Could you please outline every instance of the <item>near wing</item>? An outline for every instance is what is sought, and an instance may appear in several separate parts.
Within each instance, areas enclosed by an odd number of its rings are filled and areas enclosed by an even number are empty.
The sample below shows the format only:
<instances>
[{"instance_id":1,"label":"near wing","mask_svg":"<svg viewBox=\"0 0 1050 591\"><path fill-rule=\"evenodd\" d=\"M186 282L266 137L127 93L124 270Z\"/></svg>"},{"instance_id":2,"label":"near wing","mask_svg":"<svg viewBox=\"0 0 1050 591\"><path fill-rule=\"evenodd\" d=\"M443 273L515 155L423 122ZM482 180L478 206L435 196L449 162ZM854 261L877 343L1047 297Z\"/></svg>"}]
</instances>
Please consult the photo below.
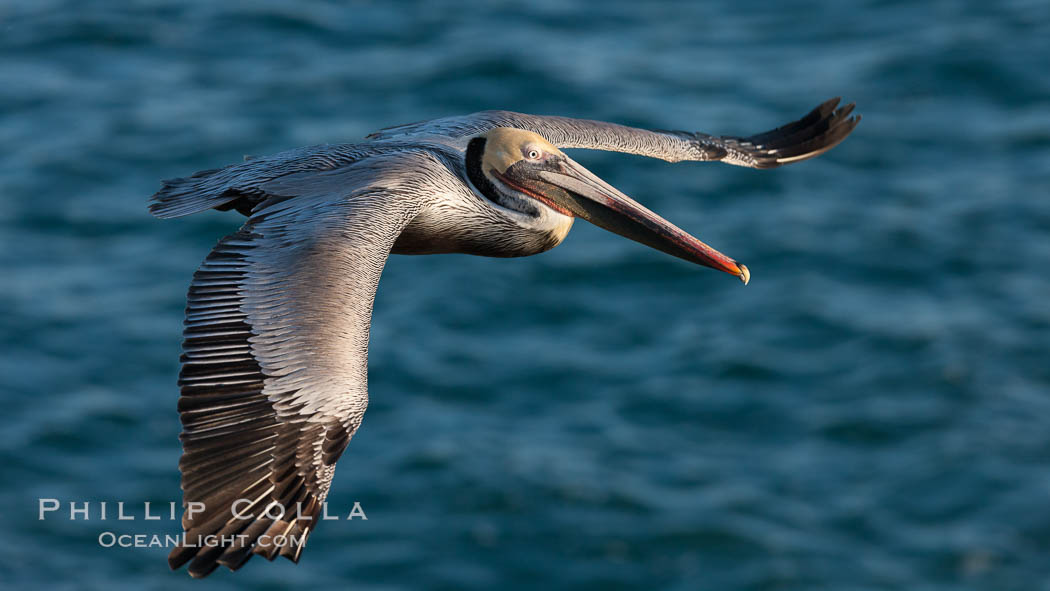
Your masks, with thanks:
<instances>
[{"instance_id":1,"label":"near wing","mask_svg":"<svg viewBox=\"0 0 1050 591\"><path fill-rule=\"evenodd\" d=\"M486 111L464 116L439 119L385 129L367 136L372 139L388 139L406 135L459 137L476 134L495 127L513 127L536 132L559 148L582 148L631 153L671 161L721 161L731 164L756 168L771 168L814 157L832 148L844 139L860 121L860 115L849 117L854 108L853 102L836 109L841 99L833 98L821 104L801 119L770 131L746 137L714 136L698 132L647 130L598 121L551 116L539 116L503 111Z\"/></svg>"},{"instance_id":2,"label":"near wing","mask_svg":"<svg viewBox=\"0 0 1050 591\"><path fill-rule=\"evenodd\" d=\"M280 535L303 540L312 532L330 486L336 462L361 421L367 404L367 349L372 306L379 277L393 243L421 205L399 193L396 171L426 165L418 154L374 157L332 171L295 173L261 185L271 201L262 203L239 231L221 240L196 272L188 294L179 406L183 427L181 468L185 507L204 506L203 512L184 514L185 544L172 550L168 560L173 569L191 560L188 572L195 577L206 576L220 564L236 570L255 553L272 560L278 553L297 562L303 545L265 543ZM218 545L208 547L205 536L217 536Z\"/></svg>"}]
</instances>

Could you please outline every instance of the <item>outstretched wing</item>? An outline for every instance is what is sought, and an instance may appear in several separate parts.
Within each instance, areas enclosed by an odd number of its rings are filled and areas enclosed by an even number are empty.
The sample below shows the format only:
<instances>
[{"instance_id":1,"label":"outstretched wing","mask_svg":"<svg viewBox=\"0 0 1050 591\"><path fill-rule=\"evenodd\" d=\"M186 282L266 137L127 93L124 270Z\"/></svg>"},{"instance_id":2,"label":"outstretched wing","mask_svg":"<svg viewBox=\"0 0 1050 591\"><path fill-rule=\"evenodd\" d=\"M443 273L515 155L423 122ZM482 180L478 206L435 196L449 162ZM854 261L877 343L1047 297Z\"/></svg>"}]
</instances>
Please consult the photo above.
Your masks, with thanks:
<instances>
[{"instance_id":1,"label":"outstretched wing","mask_svg":"<svg viewBox=\"0 0 1050 591\"><path fill-rule=\"evenodd\" d=\"M184 544L170 552L169 563L175 569L190 560L189 573L196 577L206 576L220 564L236 570L255 553L272 560L278 553L297 562L306 538L315 526L333 476L335 464L360 423L367 404L367 347L373 300L380 274L394 241L422 205L407 194L397 171L438 165L423 152L373 158L331 171L294 173L261 186L270 201L262 204L240 230L221 240L196 272L188 294L179 406L183 427L182 486L184 493Z\"/></svg>"},{"instance_id":2,"label":"outstretched wing","mask_svg":"<svg viewBox=\"0 0 1050 591\"><path fill-rule=\"evenodd\" d=\"M713 136L699 132L647 130L598 121L551 116L539 116L503 111L486 111L464 116L444 118L385 129L369 135L369 139L391 139L403 136L442 136L455 138L472 135L496 127L511 127L529 130L539 134L559 148L580 148L631 153L673 162L686 161L721 161L731 164L756 168L771 168L814 157L832 148L844 139L860 121L860 116L850 116L854 108L853 103L837 108L840 98L834 98L823 103L799 120L770 131L746 137L728 136Z\"/></svg>"}]
</instances>

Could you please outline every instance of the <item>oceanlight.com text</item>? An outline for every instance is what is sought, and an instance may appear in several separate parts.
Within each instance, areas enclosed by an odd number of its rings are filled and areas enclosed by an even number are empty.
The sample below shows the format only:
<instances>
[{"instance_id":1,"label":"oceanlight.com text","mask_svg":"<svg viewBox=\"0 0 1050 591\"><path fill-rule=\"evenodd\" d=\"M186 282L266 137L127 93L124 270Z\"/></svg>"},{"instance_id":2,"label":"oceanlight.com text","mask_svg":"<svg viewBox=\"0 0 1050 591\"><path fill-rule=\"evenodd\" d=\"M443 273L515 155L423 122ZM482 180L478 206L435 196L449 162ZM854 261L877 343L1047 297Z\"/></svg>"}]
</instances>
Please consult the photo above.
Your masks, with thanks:
<instances>
[{"instance_id":1,"label":"oceanlight.com text","mask_svg":"<svg viewBox=\"0 0 1050 591\"><path fill-rule=\"evenodd\" d=\"M98 538L99 545L107 548L115 546L125 548L184 547L228 547L235 544L245 545L250 542L247 535L242 534L225 536L207 535L192 537L185 534L177 535L142 534L118 534L114 532L106 531L100 534ZM264 534L257 539L256 545L264 548L269 547L302 546L305 542L308 534L304 533L299 536L277 535L272 536Z\"/></svg>"}]
</instances>

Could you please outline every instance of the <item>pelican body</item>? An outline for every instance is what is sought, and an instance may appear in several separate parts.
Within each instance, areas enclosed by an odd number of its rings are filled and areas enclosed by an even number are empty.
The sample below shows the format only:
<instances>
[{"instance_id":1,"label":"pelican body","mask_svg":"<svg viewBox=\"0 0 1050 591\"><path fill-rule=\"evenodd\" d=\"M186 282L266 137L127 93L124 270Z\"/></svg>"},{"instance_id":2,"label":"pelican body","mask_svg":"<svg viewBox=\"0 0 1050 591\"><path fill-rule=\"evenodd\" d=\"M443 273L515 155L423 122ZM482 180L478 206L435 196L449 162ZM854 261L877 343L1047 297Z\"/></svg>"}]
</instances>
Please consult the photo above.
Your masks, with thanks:
<instances>
[{"instance_id":1,"label":"pelican body","mask_svg":"<svg viewBox=\"0 0 1050 591\"><path fill-rule=\"evenodd\" d=\"M198 269L189 288L179 382L183 453L181 460L185 541L168 556L173 570L188 562L190 575L203 578L220 565L236 570L255 554L299 560L306 538L317 525L337 461L360 424L367 405L367 350L374 294L388 254L460 253L497 257L530 256L561 244L577 217L673 256L750 280L748 268L703 243L604 182L562 152L568 147L633 153L670 161L718 161L755 168L771 168L817 156L842 141L859 122L851 104L842 107L832 98L796 122L745 138L678 131L651 131L595 121L491 111L388 128L372 134L362 143L306 147L168 181L153 197L149 210L159 218L177 217L211 209L235 210L248 217L239 230L220 240ZM202 539L218 540L217 545L197 544Z\"/></svg>"}]
</instances>

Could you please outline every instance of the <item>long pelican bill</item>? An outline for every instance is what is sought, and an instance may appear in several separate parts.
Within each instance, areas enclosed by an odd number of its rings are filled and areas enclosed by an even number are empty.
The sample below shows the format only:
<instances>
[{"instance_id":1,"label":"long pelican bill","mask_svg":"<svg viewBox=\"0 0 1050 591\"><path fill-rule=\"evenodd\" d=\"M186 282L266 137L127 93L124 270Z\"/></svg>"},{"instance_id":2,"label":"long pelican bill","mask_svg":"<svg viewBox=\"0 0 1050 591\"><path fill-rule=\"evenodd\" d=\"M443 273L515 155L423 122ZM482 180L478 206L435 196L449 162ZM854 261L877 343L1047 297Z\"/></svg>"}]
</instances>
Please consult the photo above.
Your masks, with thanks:
<instances>
[{"instance_id":1,"label":"long pelican bill","mask_svg":"<svg viewBox=\"0 0 1050 591\"><path fill-rule=\"evenodd\" d=\"M539 172L540 178L564 190L548 193L544 196L555 205L602 228L676 257L739 277L746 285L751 277L748 268L677 227L616 189L568 157L559 158L558 171L544 170Z\"/></svg>"}]
</instances>

